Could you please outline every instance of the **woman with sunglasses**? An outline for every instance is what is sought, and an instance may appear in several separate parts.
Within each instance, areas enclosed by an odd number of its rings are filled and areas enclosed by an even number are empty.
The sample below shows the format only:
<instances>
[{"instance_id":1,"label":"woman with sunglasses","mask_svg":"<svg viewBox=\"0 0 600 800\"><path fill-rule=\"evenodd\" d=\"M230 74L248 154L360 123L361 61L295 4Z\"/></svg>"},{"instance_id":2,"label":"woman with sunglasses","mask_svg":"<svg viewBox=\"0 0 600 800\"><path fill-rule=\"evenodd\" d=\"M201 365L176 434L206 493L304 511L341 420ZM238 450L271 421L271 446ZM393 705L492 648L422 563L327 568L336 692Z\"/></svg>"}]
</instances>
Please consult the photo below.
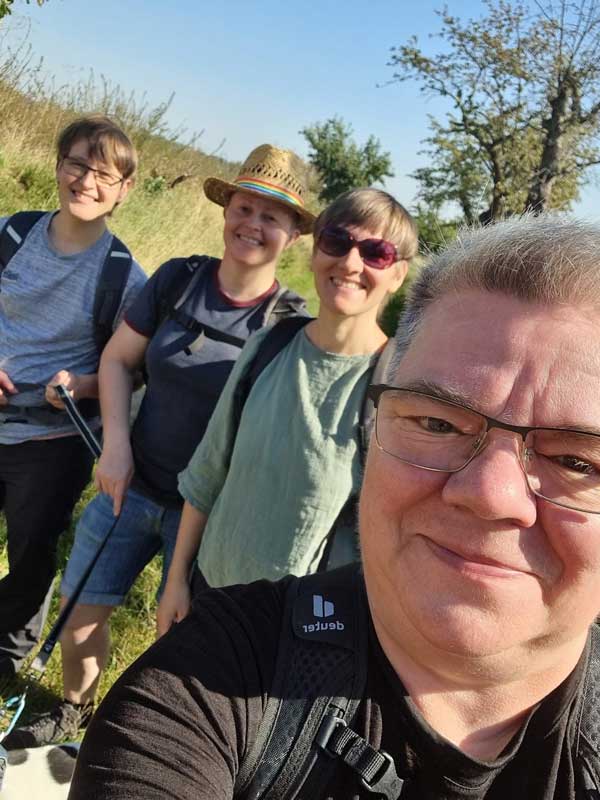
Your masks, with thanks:
<instances>
[{"instance_id":1,"label":"woman with sunglasses","mask_svg":"<svg viewBox=\"0 0 600 800\"><path fill-rule=\"evenodd\" d=\"M359 417L372 369L388 339L378 324L378 311L389 294L400 288L417 248L416 226L408 213L392 196L375 188L346 192L321 213L315 224L312 269L320 303L318 316L303 327L257 378L246 400L237 430L235 422L235 391L265 336L262 332L253 336L243 351L225 387L203 439L186 470L180 474L179 487L185 501L174 554L158 613L159 635L188 613L190 601L189 577L195 557L199 558L196 586L244 583L261 578L276 579L288 573L302 574L316 571L330 532L343 506L359 489L361 469L357 432Z\"/></svg>"}]
</instances>

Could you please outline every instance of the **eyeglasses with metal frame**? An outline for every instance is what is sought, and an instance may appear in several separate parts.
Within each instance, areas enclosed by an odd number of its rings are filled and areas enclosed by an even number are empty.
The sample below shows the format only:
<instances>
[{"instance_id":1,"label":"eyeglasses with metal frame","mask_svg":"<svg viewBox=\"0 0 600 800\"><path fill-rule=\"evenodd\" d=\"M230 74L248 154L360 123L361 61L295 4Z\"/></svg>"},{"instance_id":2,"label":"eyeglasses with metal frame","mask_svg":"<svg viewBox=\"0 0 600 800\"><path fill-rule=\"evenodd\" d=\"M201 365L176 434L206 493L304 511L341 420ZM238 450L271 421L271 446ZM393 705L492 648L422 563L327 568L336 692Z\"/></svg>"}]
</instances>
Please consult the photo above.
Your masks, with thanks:
<instances>
[{"instance_id":1,"label":"eyeglasses with metal frame","mask_svg":"<svg viewBox=\"0 0 600 800\"><path fill-rule=\"evenodd\" d=\"M514 433L520 438L518 457L530 490L535 495L556 505L586 513L600 514L600 434L578 429L512 425L485 415L465 405L421 391L380 384L369 386L368 393L376 408L375 434L377 446L387 454L417 468L435 472L454 473L464 469L487 445L489 432L495 428Z\"/></svg>"},{"instance_id":2,"label":"eyeglasses with metal frame","mask_svg":"<svg viewBox=\"0 0 600 800\"><path fill-rule=\"evenodd\" d=\"M67 156L62 159L61 163L66 173L73 177L79 178L83 178L88 172L92 172L97 183L98 184L105 187L113 187L123 182L126 178L122 177L118 177L106 171L94 168L85 162Z\"/></svg>"}]
</instances>

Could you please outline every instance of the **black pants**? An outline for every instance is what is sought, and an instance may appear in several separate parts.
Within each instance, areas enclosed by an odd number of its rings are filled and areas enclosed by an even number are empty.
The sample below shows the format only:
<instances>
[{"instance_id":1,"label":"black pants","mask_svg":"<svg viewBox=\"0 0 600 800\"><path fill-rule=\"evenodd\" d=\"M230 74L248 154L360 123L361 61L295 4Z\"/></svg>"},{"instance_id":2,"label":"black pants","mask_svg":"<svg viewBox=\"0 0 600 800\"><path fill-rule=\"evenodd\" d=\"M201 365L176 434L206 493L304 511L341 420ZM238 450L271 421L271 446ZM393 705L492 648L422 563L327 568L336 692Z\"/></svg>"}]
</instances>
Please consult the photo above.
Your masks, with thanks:
<instances>
[{"instance_id":1,"label":"black pants","mask_svg":"<svg viewBox=\"0 0 600 800\"><path fill-rule=\"evenodd\" d=\"M78 435L48 440L34 440L12 445L0 444L0 505L6 516L9 573L0 580L0 675L16 671L26 656L39 640L47 612L56 568L56 552L59 536L68 527L73 508L90 478L94 458Z\"/></svg>"}]
</instances>

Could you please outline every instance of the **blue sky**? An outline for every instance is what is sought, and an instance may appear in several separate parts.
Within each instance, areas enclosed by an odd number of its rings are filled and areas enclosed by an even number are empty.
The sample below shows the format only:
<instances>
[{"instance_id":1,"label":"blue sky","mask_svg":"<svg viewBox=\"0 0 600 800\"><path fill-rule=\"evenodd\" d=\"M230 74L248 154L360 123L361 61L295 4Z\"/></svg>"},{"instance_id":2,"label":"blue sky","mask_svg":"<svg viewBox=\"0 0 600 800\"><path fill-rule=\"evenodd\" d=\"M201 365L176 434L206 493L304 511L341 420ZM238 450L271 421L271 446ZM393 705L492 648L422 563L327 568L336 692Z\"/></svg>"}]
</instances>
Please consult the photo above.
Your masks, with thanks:
<instances>
[{"instance_id":1,"label":"blue sky","mask_svg":"<svg viewBox=\"0 0 600 800\"><path fill-rule=\"evenodd\" d=\"M8 36L14 41L21 35L26 19L30 24L29 40L36 55L44 57L44 70L56 76L57 85L87 77L91 68L127 90L146 94L151 105L166 100L174 90L175 98L169 114L170 124L192 131L205 131L198 144L209 153L225 139L220 155L241 161L256 144L268 141L306 155L307 147L299 129L337 114L350 123L360 144L372 133L379 138L384 149L390 151L396 176L385 183L407 206L412 204L417 186L407 175L426 161L418 152L427 133L428 114L439 115L445 108L440 100L424 98L414 83L389 83L394 71L387 65L391 48L416 33L421 44L429 48L428 34L440 29L436 11L443 3L424 0L416 3L399 0L310 0L306 3L265 0L224 0L220 3L189 0L48 0L41 8L17 0ZM575 212L600 220L600 189L593 185L585 190ZM483 4L471 0L449 1L450 12L465 17L480 16Z\"/></svg>"}]
</instances>

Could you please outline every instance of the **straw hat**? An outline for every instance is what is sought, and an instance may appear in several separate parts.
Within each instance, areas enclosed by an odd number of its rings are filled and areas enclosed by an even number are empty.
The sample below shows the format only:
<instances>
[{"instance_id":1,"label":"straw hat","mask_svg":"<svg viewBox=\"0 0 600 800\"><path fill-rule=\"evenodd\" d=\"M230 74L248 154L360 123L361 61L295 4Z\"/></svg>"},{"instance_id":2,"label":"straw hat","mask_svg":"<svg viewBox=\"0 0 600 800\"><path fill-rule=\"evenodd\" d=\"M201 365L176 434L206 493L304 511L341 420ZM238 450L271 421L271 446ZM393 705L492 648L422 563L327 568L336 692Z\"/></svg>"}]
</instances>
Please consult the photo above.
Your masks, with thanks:
<instances>
[{"instance_id":1,"label":"straw hat","mask_svg":"<svg viewBox=\"0 0 600 800\"><path fill-rule=\"evenodd\" d=\"M298 215L299 221L298 226L302 234L310 233L316 217L305 209L305 199L307 194L306 167L295 153L277 148L269 144L264 144L254 149L243 164L238 175L232 183L213 177L207 179L204 183L204 191L208 199L222 206L226 205L231 194L237 190L265 196L290 208Z\"/></svg>"}]
</instances>

